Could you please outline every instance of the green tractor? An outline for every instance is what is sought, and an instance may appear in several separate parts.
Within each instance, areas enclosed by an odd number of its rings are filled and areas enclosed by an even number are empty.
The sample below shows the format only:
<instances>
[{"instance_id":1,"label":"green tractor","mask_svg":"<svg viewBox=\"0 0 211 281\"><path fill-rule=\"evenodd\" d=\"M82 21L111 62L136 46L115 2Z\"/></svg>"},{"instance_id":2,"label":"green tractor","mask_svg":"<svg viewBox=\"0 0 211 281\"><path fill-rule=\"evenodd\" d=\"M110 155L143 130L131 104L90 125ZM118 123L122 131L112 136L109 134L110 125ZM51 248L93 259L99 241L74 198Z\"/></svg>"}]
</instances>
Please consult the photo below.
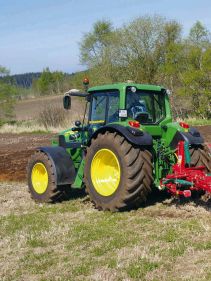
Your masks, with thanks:
<instances>
[{"instance_id":1,"label":"green tractor","mask_svg":"<svg viewBox=\"0 0 211 281\"><path fill-rule=\"evenodd\" d=\"M119 83L88 88L84 94L72 89L65 94L63 101L65 109L71 109L71 96L85 97L86 101L86 108L83 122L76 121L74 127L60 133L57 138L53 140L51 147L40 147L30 158L27 169L29 190L33 199L38 202L52 202L58 200L67 188L85 189L97 209L114 211L130 209L145 201L153 188L165 189L173 195L190 197L193 190L203 190L203 192L211 192L211 157L209 147L205 145L202 136L195 128L190 128L188 124L173 122L169 100L169 94L167 90L160 86L129 83Z\"/></svg>"}]
</instances>

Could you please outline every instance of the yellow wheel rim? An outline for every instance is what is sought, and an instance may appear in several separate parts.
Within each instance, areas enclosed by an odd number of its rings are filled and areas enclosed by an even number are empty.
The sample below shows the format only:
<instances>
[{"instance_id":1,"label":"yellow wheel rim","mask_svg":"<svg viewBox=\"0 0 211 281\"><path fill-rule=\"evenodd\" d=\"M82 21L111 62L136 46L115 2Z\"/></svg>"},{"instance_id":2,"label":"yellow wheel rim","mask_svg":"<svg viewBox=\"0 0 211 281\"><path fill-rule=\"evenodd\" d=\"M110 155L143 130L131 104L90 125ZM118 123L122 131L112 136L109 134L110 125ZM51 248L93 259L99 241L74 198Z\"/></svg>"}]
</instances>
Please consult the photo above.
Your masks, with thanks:
<instances>
[{"instance_id":1,"label":"yellow wheel rim","mask_svg":"<svg viewBox=\"0 0 211 281\"><path fill-rule=\"evenodd\" d=\"M99 194L103 196L109 196L113 194L114 194L118 187L120 182L120 175L121 175L119 162L116 156L111 150L107 149L100 149L95 155L92 161L91 166L91 179L94 187Z\"/></svg>"},{"instance_id":2,"label":"yellow wheel rim","mask_svg":"<svg viewBox=\"0 0 211 281\"><path fill-rule=\"evenodd\" d=\"M44 164L40 163L36 163L33 168L32 170L31 179L32 185L35 191L39 194L43 194L46 190L48 186L48 173Z\"/></svg>"}]
</instances>

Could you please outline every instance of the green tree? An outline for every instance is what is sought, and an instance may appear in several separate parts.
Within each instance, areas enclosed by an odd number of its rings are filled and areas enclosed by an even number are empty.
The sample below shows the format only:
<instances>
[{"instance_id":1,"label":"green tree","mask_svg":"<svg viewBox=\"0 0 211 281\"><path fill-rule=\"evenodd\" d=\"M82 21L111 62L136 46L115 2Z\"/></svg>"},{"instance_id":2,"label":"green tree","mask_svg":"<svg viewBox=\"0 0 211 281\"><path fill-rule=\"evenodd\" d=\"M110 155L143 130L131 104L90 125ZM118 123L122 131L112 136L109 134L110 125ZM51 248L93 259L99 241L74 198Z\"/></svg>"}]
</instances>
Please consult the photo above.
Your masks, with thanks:
<instances>
[{"instance_id":1,"label":"green tree","mask_svg":"<svg viewBox=\"0 0 211 281\"><path fill-rule=\"evenodd\" d=\"M49 69L50 68L45 68L47 69L44 69L41 76L37 81L36 85L37 89L41 95L46 95L50 94L49 92L50 86L53 82L53 78L51 73Z\"/></svg>"},{"instance_id":2,"label":"green tree","mask_svg":"<svg viewBox=\"0 0 211 281\"><path fill-rule=\"evenodd\" d=\"M191 29L187 38L182 38L182 26L176 21L168 20L159 16L144 16L136 19L120 28L114 30L110 22L102 21L95 23L91 32L85 34L80 45L81 57L81 62L88 66L91 79L98 83L105 83L130 80L141 83L161 84L170 89L173 94L171 100L175 113L178 114L186 106L197 116L204 118L210 118L210 106L211 60L210 52L211 44L211 38L210 33L202 23L196 22Z\"/></svg>"},{"instance_id":3,"label":"green tree","mask_svg":"<svg viewBox=\"0 0 211 281\"><path fill-rule=\"evenodd\" d=\"M166 49L172 42L177 42L181 35L181 27L176 21L167 21L163 18L159 16L150 17L146 16L135 19L130 23L116 30L112 29L111 23L107 22L98 22L94 24L93 30L85 35L80 45L81 55L81 62L86 64L96 76L101 77L102 82L110 82L131 80L148 83L155 83L159 77L157 74L160 68L160 65L165 63Z\"/></svg>"},{"instance_id":4,"label":"green tree","mask_svg":"<svg viewBox=\"0 0 211 281\"><path fill-rule=\"evenodd\" d=\"M63 88L65 77L64 73L59 71L56 71L52 73L53 81L52 86L52 90L56 95L56 93L60 93L64 91L64 86Z\"/></svg>"},{"instance_id":5,"label":"green tree","mask_svg":"<svg viewBox=\"0 0 211 281\"><path fill-rule=\"evenodd\" d=\"M211 45L205 49L201 49L195 46L189 46L188 51L186 58L187 64L188 66L182 75L182 86L180 90L185 96L190 97L192 102L193 112L196 116L200 116L202 118L211 118Z\"/></svg>"},{"instance_id":6,"label":"green tree","mask_svg":"<svg viewBox=\"0 0 211 281\"><path fill-rule=\"evenodd\" d=\"M189 36L188 39L193 45L199 46L203 46L205 43L205 45L210 42L210 33L204 25L199 21L197 21L192 27L190 30Z\"/></svg>"},{"instance_id":7,"label":"green tree","mask_svg":"<svg viewBox=\"0 0 211 281\"><path fill-rule=\"evenodd\" d=\"M40 78L38 80L34 81L33 82L33 87L37 90L40 95L50 95L59 93L63 91L64 73L59 71L51 72L49 68L47 68L43 70L43 71Z\"/></svg>"},{"instance_id":8,"label":"green tree","mask_svg":"<svg viewBox=\"0 0 211 281\"><path fill-rule=\"evenodd\" d=\"M5 83L3 80L0 80L0 124L4 121L9 119L14 116L13 115L14 104L15 102L14 98L17 93L17 89L15 87ZM0 76L8 75L9 74L9 70L2 66L0 66Z\"/></svg>"},{"instance_id":9,"label":"green tree","mask_svg":"<svg viewBox=\"0 0 211 281\"><path fill-rule=\"evenodd\" d=\"M184 55L184 68L181 77L181 86L179 90L184 96L192 98L191 99L193 114L202 118L211 118L211 47L210 34L206 27L202 25L198 20L190 30L189 37L185 40L183 49Z\"/></svg>"},{"instance_id":10,"label":"green tree","mask_svg":"<svg viewBox=\"0 0 211 281\"><path fill-rule=\"evenodd\" d=\"M114 30L110 21L103 20L101 21L97 21L93 26L92 31L85 34L80 45L80 58L81 62L87 66L90 70L90 75L95 77L95 81L102 83L109 82L115 82L115 72L113 68L111 49L115 41L116 36L116 32Z\"/></svg>"},{"instance_id":11,"label":"green tree","mask_svg":"<svg viewBox=\"0 0 211 281\"><path fill-rule=\"evenodd\" d=\"M7 120L12 117L13 117L13 112L15 100L14 97L17 93L17 89L14 87L5 83L0 82L0 121L1 119L5 119Z\"/></svg>"},{"instance_id":12,"label":"green tree","mask_svg":"<svg viewBox=\"0 0 211 281\"><path fill-rule=\"evenodd\" d=\"M9 75L9 70L6 68L0 65L0 77L5 75Z\"/></svg>"},{"instance_id":13,"label":"green tree","mask_svg":"<svg viewBox=\"0 0 211 281\"><path fill-rule=\"evenodd\" d=\"M80 44L80 53L81 51L80 58L81 62L85 64L89 67L95 66L101 64L102 62L104 49L109 45L110 41L110 37L113 31L113 27L110 21L101 20L103 21L98 21L93 25L93 29L92 31L85 34L83 39L81 43Z\"/></svg>"}]
</instances>

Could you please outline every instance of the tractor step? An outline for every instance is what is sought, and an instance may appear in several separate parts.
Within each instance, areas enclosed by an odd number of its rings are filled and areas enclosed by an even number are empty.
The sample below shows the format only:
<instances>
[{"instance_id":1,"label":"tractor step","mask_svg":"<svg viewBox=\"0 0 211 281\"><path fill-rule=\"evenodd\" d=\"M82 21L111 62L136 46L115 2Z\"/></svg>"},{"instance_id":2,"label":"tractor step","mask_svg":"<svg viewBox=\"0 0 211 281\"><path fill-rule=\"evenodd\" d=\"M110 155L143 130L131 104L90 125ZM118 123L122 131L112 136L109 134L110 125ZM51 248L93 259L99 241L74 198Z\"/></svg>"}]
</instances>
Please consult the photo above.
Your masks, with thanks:
<instances>
[{"instance_id":1,"label":"tractor step","mask_svg":"<svg viewBox=\"0 0 211 281\"><path fill-rule=\"evenodd\" d=\"M191 197L191 191L195 190L197 191L202 190L211 193L211 174L206 174L204 166L194 167L187 167L186 156L189 152L187 149L187 145L184 141L180 141L177 148L177 152L178 162L172 167L173 171L173 174L168 174L165 178L161 180L161 186L167 189L167 191L173 195L180 195L186 197Z\"/></svg>"}]
</instances>

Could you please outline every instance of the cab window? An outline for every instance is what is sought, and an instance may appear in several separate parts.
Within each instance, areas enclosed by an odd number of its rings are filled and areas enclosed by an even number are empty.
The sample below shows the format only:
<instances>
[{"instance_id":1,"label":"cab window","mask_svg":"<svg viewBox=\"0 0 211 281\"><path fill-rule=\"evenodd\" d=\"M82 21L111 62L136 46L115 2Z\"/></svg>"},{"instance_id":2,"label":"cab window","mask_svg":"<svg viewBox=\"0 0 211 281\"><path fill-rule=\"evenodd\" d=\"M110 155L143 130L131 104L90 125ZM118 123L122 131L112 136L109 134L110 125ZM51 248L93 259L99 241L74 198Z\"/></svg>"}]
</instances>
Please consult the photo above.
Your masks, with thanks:
<instances>
[{"instance_id":1,"label":"cab window","mask_svg":"<svg viewBox=\"0 0 211 281\"><path fill-rule=\"evenodd\" d=\"M160 122L165 116L165 96L162 92L148 91L136 90L136 92L132 91L131 92L130 86L127 90L126 103L126 108L128 112L128 117L136 120L143 124L155 124Z\"/></svg>"},{"instance_id":2,"label":"cab window","mask_svg":"<svg viewBox=\"0 0 211 281\"><path fill-rule=\"evenodd\" d=\"M92 124L103 123L107 123L114 122L119 120L118 114L119 104L119 91L115 90L117 91L105 91L97 92L92 94L92 100L90 112L90 119L89 123Z\"/></svg>"}]
</instances>

